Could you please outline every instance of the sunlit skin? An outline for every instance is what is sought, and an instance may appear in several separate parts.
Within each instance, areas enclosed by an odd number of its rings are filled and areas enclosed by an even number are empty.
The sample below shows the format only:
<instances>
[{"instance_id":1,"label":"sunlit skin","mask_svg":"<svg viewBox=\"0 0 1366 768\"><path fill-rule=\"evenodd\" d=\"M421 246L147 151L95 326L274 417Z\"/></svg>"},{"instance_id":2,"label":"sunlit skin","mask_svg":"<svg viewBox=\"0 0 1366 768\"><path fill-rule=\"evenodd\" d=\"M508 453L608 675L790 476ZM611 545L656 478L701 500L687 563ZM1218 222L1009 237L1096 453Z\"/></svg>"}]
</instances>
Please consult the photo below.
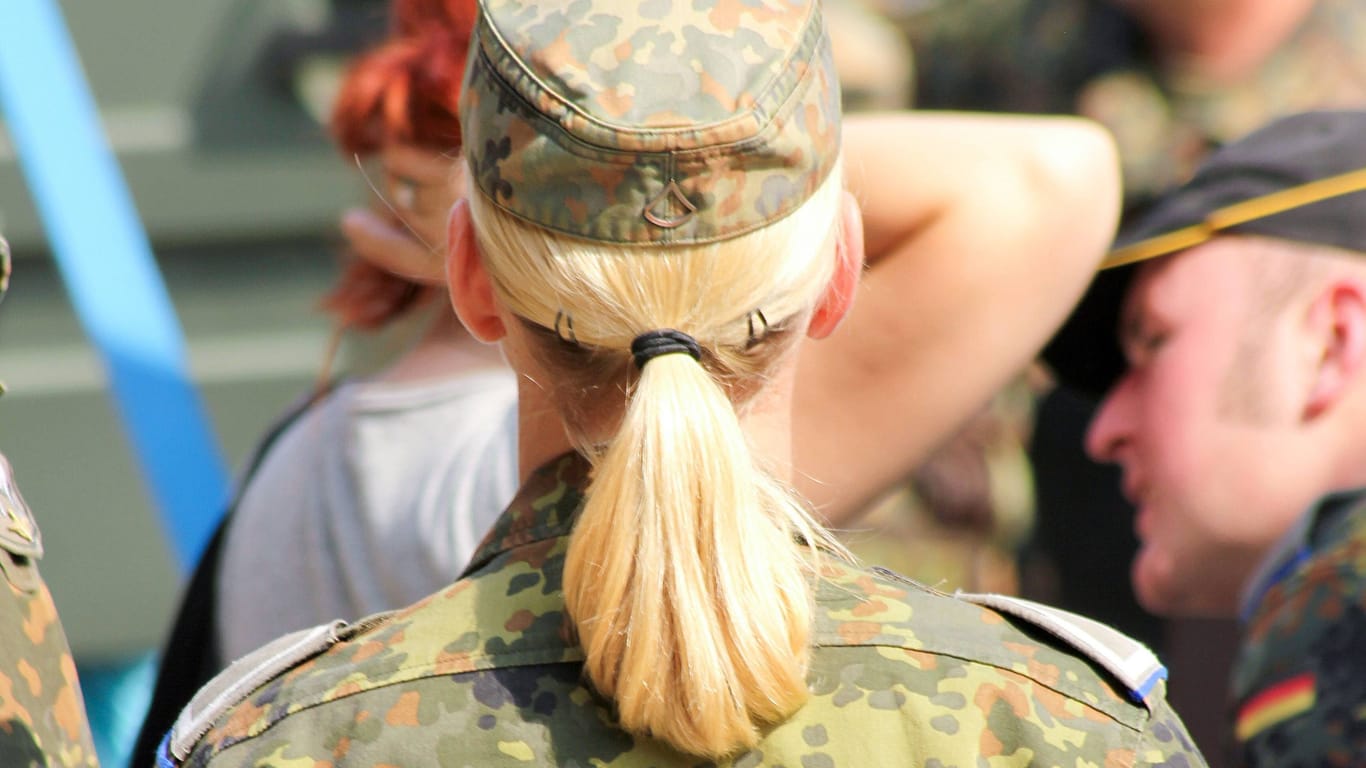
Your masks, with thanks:
<instances>
[{"instance_id":1,"label":"sunlit skin","mask_svg":"<svg viewBox=\"0 0 1366 768\"><path fill-rule=\"evenodd\" d=\"M1262 558L1313 499L1299 452L1308 436L1303 409L1303 349L1307 340L1295 311L1253 315L1254 282L1244 241L1221 238L1188 251L1140 266L1123 309L1119 336L1130 367L1102 402L1087 435L1086 450L1095 460L1119 464L1123 471L1123 491L1136 508L1135 529L1141 545L1132 566L1132 583L1142 605L1156 614L1226 616L1235 614L1241 590Z\"/></svg>"}]
</instances>

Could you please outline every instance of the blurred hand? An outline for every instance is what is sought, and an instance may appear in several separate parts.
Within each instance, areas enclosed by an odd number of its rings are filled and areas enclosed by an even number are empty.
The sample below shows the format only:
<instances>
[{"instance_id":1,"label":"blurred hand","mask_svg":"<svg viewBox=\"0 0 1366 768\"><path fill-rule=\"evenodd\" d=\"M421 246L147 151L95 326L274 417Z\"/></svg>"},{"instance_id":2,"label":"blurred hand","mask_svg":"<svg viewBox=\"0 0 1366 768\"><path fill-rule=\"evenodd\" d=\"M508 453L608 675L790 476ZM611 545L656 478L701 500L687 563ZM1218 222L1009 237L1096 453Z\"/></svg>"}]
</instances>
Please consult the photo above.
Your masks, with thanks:
<instances>
[{"instance_id":1,"label":"blurred hand","mask_svg":"<svg viewBox=\"0 0 1366 768\"><path fill-rule=\"evenodd\" d=\"M382 149L379 158L383 171L382 200L373 208L352 208L343 213L341 230L357 256L376 266L419 283L438 286L444 282L444 248L447 217L463 186L458 163L450 156L420 148L395 144Z\"/></svg>"},{"instance_id":2,"label":"blurred hand","mask_svg":"<svg viewBox=\"0 0 1366 768\"><path fill-rule=\"evenodd\" d=\"M354 254L371 265L414 282L430 285L444 285L444 239L430 246L416 239L407 227L370 209L354 208L344 212L341 221L341 230Z\"/></svg>"}]
</instances>

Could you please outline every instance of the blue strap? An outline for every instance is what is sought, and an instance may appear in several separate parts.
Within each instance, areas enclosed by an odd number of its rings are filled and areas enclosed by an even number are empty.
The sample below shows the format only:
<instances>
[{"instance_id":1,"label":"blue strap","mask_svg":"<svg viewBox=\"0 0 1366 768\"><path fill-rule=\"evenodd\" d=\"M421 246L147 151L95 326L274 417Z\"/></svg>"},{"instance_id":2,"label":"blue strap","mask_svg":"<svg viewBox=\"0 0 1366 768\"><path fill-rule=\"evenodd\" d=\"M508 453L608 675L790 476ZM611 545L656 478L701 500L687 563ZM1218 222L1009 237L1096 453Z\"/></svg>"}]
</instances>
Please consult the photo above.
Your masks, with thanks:
<instances>
[{"instance_id":1,"label":"blue strap","mask_svg":"<svg viewBox=\"0 0 1366 768\"><path fill-rule=\"evenodd\" d=\"M94 105L56 0L0 0L0 105L63 278L85 332L101 354L112 393L183 572L189 569L208 539L228 495L229 478L198 395L191 382L178 322L117 164L104 140Z\"/></svg>"},{"instance_id":2,"label":"blue strap","mask_svg":"<svg viewBox=\"0 0 1366 768\"><path fill-rule=\"evenodd\" d=\"M155 768L177 768L177 764L170 754L169 748L171 737L169 730L162 739L156 751L155 762Z\"/></svg>"}]
</instances>

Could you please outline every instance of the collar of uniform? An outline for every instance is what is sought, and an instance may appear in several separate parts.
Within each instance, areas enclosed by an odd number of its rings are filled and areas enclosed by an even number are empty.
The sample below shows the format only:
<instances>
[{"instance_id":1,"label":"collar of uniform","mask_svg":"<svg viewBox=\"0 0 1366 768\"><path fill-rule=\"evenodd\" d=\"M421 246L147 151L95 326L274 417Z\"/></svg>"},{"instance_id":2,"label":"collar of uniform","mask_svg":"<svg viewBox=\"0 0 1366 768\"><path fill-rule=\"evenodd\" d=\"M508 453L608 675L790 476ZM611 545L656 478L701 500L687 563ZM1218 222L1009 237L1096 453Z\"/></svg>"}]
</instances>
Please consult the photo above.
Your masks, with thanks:
<instances>
[{"instance_id":1,"label":"collar of uniform","mask_svg":"<svg viewBox=\"0 0 1366 768\"><path fill-rule=\"evenodd\" d=\"M497 556L512 549L542 540L567 536L571 530L581 506L591 467L587 459L576 453L570 452L549 461L533 472L482 541L461 578L467 577L482 569Z\"/></svg>"},{"instance_id":2,"label":"collar of uniform","mask_svg":"<svg viewBox=\"0 0 1366 768\"><path fill-rule=\"evenodd\" d=\"M1351 510L1362 507L1366 499L1366 487L1326 495L1298 519L1294 526L1285 534L1262 561L1245 587L1240 602L1239 614L1243 623L1247 623L1269 591L1292 573L1309 558L1313 550L1325 541L1334 539L1331 533L1343 524Z\"/></svg>"}]
</instances>

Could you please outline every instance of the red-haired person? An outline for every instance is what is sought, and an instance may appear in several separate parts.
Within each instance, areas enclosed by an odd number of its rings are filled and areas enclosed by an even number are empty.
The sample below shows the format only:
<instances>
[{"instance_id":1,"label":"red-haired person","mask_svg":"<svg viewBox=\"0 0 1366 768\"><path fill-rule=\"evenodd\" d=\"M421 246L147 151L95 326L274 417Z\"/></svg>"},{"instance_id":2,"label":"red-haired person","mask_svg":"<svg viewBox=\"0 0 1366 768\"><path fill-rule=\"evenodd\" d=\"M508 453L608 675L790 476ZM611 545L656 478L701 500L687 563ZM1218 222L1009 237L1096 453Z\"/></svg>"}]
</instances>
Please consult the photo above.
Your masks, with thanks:
<instances>
[{"instance_id":1,"label":"red-haired person","mask_svg":"<svg viewBox=\"0 0 1366 768\"><path fill-rule=\"evenodd\" d=\"M441 287L421 279L441 270L447 215L463 182L456 176L461 137L456 111L474 3L449 0L406 0L393 6L395 35L357 60L344 79L332 115L332 129L340 150L375 167L370 176L383 200L344 212L341 226L354 257L325 302L346 328L377 329L419 312L428 326L416 343L375 375L343 380L297 418L274 440L242 491L225 535L217 584L217 634L221 659L232 660L278 635L281 621L298 627L339 616L351 618L409 603L457 574L516 487L515 386L496 348L476 342L458 323Z\"/></svg>"},{"instance_id":2,"label":"red-haired person","mask_svg":"<svg viewBox=\"0 0 1366 768\"><path fill-rule=\"evenodd\" d=\"M332 136L348 162L361 161L377 193L373 206L345 210L340 221L351 258L322 304L337 318L339 330L378 331L401 321L424 323L420 338L374 375L342 379L286 418L261 441L227 518L188 587L165 650L153 700L137 744L134 761L150 761L157 742L193 692L222 667L283 631L335 617L352 618L408 603L455 577L516 489L516 384L496 348L474 341L454 317L441 284L447 213L463 183L456 174L462 136L455 112L474 12L473 0L395 0L389 38L354 61L341 84L331 119Z\"/></svg>"}]
</instances>

